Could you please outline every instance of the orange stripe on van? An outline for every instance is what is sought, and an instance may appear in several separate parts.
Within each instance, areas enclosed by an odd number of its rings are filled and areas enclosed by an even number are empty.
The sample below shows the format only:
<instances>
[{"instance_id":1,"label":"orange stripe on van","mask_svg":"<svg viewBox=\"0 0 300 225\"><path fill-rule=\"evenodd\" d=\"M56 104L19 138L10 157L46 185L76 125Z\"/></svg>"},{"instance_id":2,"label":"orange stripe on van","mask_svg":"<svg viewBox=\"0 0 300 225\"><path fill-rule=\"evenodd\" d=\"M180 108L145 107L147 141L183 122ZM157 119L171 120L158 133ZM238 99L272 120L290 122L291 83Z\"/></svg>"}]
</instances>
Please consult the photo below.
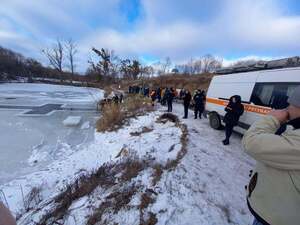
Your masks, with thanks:
<instances>
[{"instance_id":1,"label":"orange stripe on van","mask_svg":"<svg viewBox=\"0 0 300 225\"><path fill-rule=\"evenodd\" d=\"M252 112L265 115L271 111L271 108L267 107L260 106L256 105L248 104L243 103L244 107L244 110L248 112ZM214 104L220 105L226 107L229 101L227 100L218 99L214 98L206 98L206 102L208 102Z\"/></svg>"}]
</instances>

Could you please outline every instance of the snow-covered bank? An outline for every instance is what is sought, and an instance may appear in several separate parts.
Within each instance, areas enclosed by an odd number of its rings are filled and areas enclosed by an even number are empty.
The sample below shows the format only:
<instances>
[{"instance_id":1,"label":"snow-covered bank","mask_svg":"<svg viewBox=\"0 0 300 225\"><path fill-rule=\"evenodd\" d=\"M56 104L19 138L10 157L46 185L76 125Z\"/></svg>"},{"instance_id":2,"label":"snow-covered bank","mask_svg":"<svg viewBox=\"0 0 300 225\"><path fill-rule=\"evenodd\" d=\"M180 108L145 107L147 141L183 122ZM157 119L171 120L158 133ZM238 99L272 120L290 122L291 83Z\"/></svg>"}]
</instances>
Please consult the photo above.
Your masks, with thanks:
<instances>
[{"instance_id":1,"label":"snow-covered bank","mask_svg":"<svg viewBox=\"0 0 300 225\"><path fill-rule=\"evenodd\" d=\"M157 163L165 163L172 158L176 158L177 152L181 149L180 139L181 131L171 123L161 124L155 122L158 115L157 113L153 113L141 117L137 120L132 120L130 127L125 127L117 132L103 133L96 134L94 143L73 154L65 160L57 160L44 170L26 176L13 181L1 187L7 198L10 209L15 213L22 212L23 208L22 191L26 194L34 187L42 187L42 193L43 199L48 199L58 193L64 188L66 184L73 182L80 174L89 172L96 169L106 162L117 160L116 156L124 149L129 152L136 152L138 156L143 157L148 155L157 159ZM142 138L137 133L142 132L142 127L149 127L149 132L144 133Z\"/></svg>"},{"instance_id":2,"label":"snow-covered bank","mask_svg":"<svg viewBox=\"0 0 300 225\"><path fill-rule=\"evenodd\" d=\"M191 118L182 122L186 124L189 131L187 147L187 152L177 165L169 170L161 168L156 170L152 167L145 167L129 180L121 182L124 173L115 176L117 182L110 186L101 186L92 191L89 195L81 197L72 202L64 218L64 224L85 224L93 214L105 224L143 224L144 220L155 222L159 224L201 224L205 225L220 224L250 224L251 219L245 203L244 186L248 180L248 171L254 163L242 151L239 135L234 135L230 146L222 146L223 132L212 130L209 126L207 120L195 120ZM182 148L181 138L182 130L172 122L157 123L157 118L164 112L160 110L137 118L130 121L130 126L126 126L116 132L97 133L93 143L70 155L67 159L55 161L43 171L37 172L16 180L0 187L6 194L10 208L15 213L23 210L21 187L25 195L34 187L41 187L41 194L43 201L37 206L43 209L35 213L25 214L18 224L33 224L53 208L55 204L51 200L69 184L74 182L80 175L89 173L100 167L105 163L115 163L122 158L127 158L133 156L143 160L151 160L152 164L164 165L171 160L174 160ZM174 113L180 116L183 107L176 104ZM154 173L158 179L153 182Z\"/></svg>"}]
</instances>

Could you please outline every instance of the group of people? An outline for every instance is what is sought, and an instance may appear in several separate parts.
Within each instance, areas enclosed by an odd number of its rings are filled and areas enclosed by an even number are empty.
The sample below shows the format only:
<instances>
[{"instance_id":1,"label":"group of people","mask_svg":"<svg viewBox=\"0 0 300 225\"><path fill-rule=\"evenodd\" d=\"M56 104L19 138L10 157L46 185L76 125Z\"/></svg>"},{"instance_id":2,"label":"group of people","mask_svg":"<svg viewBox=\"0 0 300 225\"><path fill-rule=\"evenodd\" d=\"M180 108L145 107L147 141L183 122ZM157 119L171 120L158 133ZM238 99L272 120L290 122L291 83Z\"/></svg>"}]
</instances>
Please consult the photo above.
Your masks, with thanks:
<instances>
[{"instance_id":1,"label":"group of people","mask_svg":"<svg viewBox=\"0 0 300 225\"><path fill-rule=\"evenodd\" d=\"M156 100L163 105L167 104L168 108L168 112L172 112L172 105L174 100L177 96L177 92L173 87L169 88L168 87L164 89L158 88L155 90L154 88L151 92L150 95L152 102L152 104L153 106Z\"/></svg>"},{"instance_id":2,"label":"group of people","mask_svg":"<svg viewBox=\"0 0 300 225\"><path fill-rule=\"evenodd\" d=\"M182 89L180 92L180 97L183 101L184 110L184 114L183 118L186 119L188 118L188 112L190 105L191 107L191 102L193 99L194 111L194 118L197 119L199 115L200 120L202 117L202 115L204 111L205 101L205 91L199 89L195 91L195 93L192 98L192 96L189 90Z\"/></svg>"},{"instance_id":3,"label":"group of people","mask_svg":"<svg viewBox=\"0 0 300 225\"><path fill-rule=\"evenodd\" d=\"M156 100L163 105L167 105L168 110L166 111L171 112L172 112L173 108L173 102L175 98L177 98L183 101L184 110L184 114L183 118L185 119L188 118L188 109L189 109L191 105L195 106L194 107L194 112L195 118L196 120L199 116L200 120L204 111L205 101L205 91L200 89L196 90L194 95L192 96L190 91L186 89L181 89L179 93L179 95L175 88L169 87L163 89L160 88L154 89L150 92L150 96L152 101L153 106ZM193 105L191 103L193 99Z\"/></svg>"}]
</instances>

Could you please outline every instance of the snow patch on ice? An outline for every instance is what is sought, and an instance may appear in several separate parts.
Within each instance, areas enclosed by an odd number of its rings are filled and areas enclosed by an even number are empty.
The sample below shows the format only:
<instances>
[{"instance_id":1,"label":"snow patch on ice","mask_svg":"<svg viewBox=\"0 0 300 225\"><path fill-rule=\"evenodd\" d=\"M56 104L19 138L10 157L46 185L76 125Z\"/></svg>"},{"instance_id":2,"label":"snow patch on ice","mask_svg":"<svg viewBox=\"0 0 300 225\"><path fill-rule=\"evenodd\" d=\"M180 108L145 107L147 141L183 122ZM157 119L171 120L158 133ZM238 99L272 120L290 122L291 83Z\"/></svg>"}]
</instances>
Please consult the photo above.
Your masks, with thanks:
<instances>
[{"instance_id":1,"label":"snow patch on ice","mask_svg":"<svg viewBox=\"0 0 300 225\"><path fill-rule=\"evenodd\" d=\"M81 116L68 116L63 122L64 126L78 126L80 124L81 120Z\"/></svg>"}]
</instances>

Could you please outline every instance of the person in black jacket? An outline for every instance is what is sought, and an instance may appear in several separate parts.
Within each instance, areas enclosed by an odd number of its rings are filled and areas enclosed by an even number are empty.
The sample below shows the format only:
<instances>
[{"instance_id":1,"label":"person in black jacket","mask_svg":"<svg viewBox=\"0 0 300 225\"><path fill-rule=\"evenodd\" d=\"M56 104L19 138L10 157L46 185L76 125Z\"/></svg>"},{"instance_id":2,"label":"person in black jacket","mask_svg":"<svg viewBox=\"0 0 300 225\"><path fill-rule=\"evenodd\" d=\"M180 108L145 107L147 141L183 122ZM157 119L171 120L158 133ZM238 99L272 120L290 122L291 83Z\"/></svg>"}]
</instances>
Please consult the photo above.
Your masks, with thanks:
<instances>
[{"instance_id":1,"label":"person in black jacket","mask_svg":"<svg viewBox=\"0 0 300 225\"><path fill-rule=\"evenodd\" d=\"M171 89L167 88L165 92L166 99L168 108L168 112L172 112L172 105L174 97L174 91L171 87Z\"/></svg>"},{"instance_id":2,"label":"person in black jacket","mask_svg":"<svg viewBox=\"0 0 300 225\"><path fill-rule=\"evenodd\" d=\"M197 119L199 113L199 118L201 119L203 111L204 111L204 107L205 95L204 91L202 91L198 89L195 94L193 98L194 102L195 106L194 104L194 109L195 119Z\"/></svg>"},{"instance_id":3,"label":"person in black jacket","mask_svg":"<svg viewBox=\"0 0 300 225\"><path fill-rule=\"evenodd\" d=\"M234 126L238 125L238 122L240 117L243 113L244 111L244 107L241 102L241 98L239 95L235 95L231 97L228 104L225 109L226 113L223 120L225 124L225 131L226 137L224 141L223 139L223 144L228 146L230 137L232 134Z\"/></svg>"},{"instance_id":4,"label":"person in black jacket","mask_svg":"<svg viewBox=\"0 0 300 225\"><path fill-rule=\"evenodd\" d=\"M184 119L188 118L188 109L190 105L191 97L192 99L191 93L187 90L186 89L183 97L184 109L184 117L183 117Z\"/></svg>"}]
</instances>

